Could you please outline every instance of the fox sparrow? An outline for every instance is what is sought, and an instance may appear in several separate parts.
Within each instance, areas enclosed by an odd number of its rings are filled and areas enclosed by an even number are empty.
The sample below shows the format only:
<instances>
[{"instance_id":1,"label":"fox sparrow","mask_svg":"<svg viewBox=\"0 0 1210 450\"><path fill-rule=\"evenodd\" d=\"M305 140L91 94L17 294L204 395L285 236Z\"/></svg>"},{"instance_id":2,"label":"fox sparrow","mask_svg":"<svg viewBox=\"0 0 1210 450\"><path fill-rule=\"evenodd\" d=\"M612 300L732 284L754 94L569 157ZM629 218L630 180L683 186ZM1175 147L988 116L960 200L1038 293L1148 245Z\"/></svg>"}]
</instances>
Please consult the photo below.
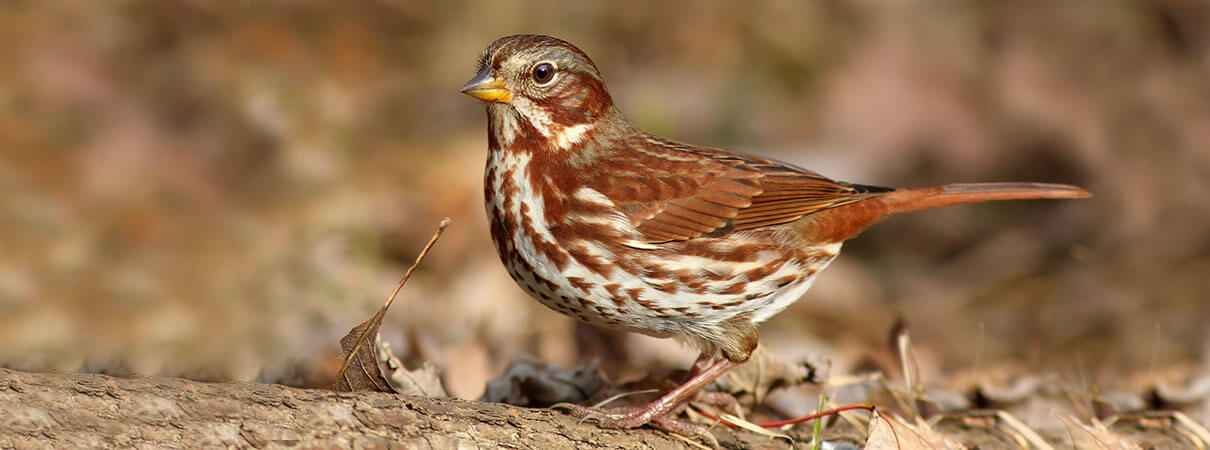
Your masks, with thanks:
<instances>
[{"instance_id":1,"label":"fox sparrow","mask_svg":"<svg viewBox=\"0 0 1210 450\"><path fill-rule=\"evenodd\" d=\"M584 52L567 42L547 36L521 35L499 38L480 55L477 73L460 91L487 103L489 155L485 175L485 199L493 243L510 276L527 292L547 307L589 323L685 341L702 350L688 380L642 409L601 410L568 405L574 415L596 419L605 428L633 428L650 422L668 428L678 424L670 416L726 371L746 361L757 345L756 326L798 300L839 252L842 242L893 213L990 200L1076 198L1090 195L1076 186L1034 183L984 183L898 189L839 182L799 167L765 158L673 141L644 132L626 121L614 105L596 66Z\"/></svg>"}]
</instances>

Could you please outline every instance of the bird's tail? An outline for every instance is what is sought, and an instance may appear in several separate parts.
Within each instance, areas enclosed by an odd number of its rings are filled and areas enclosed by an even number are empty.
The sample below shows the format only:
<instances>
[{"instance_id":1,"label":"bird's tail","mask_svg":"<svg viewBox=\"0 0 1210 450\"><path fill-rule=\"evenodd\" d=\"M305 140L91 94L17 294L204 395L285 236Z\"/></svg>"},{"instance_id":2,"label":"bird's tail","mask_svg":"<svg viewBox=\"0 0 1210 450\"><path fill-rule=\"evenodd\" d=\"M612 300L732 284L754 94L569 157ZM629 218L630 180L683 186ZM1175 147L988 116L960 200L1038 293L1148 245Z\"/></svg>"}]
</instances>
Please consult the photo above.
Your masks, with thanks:
<instances>
[{"instance_id":1,"label":"bird's tail","mask_svg":"<svg viewBox=\"0 0 1210 450\"><path fill-rule=\"evenodd\" d=\"M932 187L900 189L891 192L872 200L880 203L885 210L884 214L890 214L962 204L998 200L1053 199L1066 199L1083 198L1091 196L1089 192L1076 186L1057 184L1018 182L1016 183L963 183Z\"/></svg>"},{"instance_id":2,"label":"bird's tail","mask_svg":"<svg viewBox=\"0 0 1210 450\"><path fill-rule=\"evenodd\" d=\"M1004 183L964 183L930 187L897 189L859 201L820 212L806 224L807 231L822 242L838 242L853 237L869 226L893 214L970 203L998 200L1049 199L1070 199L1091 197L1089 192L1076 186L1057 184L1022 182Z\"/></svg>"}]
</instances>

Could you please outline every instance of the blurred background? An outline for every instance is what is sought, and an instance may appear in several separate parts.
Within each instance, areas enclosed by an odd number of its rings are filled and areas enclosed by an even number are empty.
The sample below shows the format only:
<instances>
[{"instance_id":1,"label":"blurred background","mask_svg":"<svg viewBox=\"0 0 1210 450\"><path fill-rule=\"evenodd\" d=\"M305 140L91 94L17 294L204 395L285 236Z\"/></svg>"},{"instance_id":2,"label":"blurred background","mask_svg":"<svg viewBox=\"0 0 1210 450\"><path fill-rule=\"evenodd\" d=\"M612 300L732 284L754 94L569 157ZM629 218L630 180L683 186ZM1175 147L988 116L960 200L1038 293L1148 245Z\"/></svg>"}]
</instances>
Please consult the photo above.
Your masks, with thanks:
<instances>
[{"instance_id":1,"label":"blurred background","mask_svg":"<svg viewBox=\"0 0 1210 450\"><path fill-rule=\"evenodd\" d=\"M910 186L969 181L1043 181L1079 184L1096 194L1091 200L994 203L912 214L889 219L851 243L806 297L762 327L762 344L785 357L829 360L834 374L895 367L888 336L898 319L907 322L926 382L961 373L1055 373L1086 386L1119 384L1166 374L1205 373L1210 330L1210 2L1187 0L1095 2L993 1L773 1L750 7L724 1L599 3L462 1L425 2L185 1L85 2L42 0L0 4L0 298L0 367L253 380L312 386L330 383L342 335L380 306L443 216L455 221L398 298L383 327L383 337L409 359L434 361L454 395L472 398L513 359L526 354L566 367L596 357L615 379L640 375L655 367L685 367L696 355L676 342L601 332L547 310L512 284L490 245L482 204L482 172L486 154L484 107L456 91L472 74L479 52L497 37L517 33L548 33L575 43L595 59L623 113L644 129L679 140L768 155L844 180L879 185Z\"/></svg>"}]
</instances>

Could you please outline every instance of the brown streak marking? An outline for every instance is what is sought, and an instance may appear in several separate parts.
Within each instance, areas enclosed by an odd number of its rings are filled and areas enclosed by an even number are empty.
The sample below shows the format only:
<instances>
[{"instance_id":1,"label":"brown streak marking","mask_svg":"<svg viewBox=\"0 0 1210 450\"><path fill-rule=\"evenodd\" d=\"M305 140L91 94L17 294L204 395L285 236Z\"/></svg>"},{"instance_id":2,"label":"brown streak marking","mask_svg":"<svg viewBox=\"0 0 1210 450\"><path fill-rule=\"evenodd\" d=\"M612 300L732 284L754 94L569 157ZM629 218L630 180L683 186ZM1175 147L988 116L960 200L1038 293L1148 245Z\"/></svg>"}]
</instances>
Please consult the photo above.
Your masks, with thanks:
<instances>
[{"instance_id":1,"label":"brown streak marking","mask_svg":"<svg viewBox=\"0 0 1210 450\"><path fill-rule=\"evenodd\" d=\"M572 287L576 288L580 290L586 294L590 294L590 290L594 285L591 283L586 282L583 278L579 277L567 277L566 279ZM581 302L583 301L581 298Z\"/></svg>"},{"instance_id":2,"label":"brown streak marking","mask_svg":"<svg viewBox=\"0 0 1210 450\"><path fill-rule=\"evenodd\" d=\"M593 272L606 277L610 274L615 265L609 262L603 257L592 254L588 252L586 247L578 245L569 248L569 254L587 269Z\"/></svg>"},{"instance_id":3,"label":"brown streak marking","mask_svg":"<svg viewBox=\"0 0 1210 450\"><path fill-rule=\"evenodd\" d=\"M614 304L620 308L623 307L626 303L626 298L623 296L618 295L610 297L610 299Z\"/></svg>"},{"instance_id":4,"label":"brown streak marking","mask_svg":"<svg viewBox=\"0 0 1210 450\"><path fill-rule=\"evenodd\" d=\"M700 294L705 293L705 287L706 281L699 279L688 283L684 286L688 291Z\"/></svg>"},{"instance_id":5,"label":"brown streak marking","mask_svg":"<svg viewBox=\"0 0 1210 450\"><path fill-rule=\"evenodd\" d=\"M544 285L549 291L554 292L558 290L558 285L534 273L533 268L529 267L528 269L533 277L536 283Z\"/></svg>"},{"instance_id":6,"label":"brown streak marking","mask_svg":"<svg viewBox=\"0 0 1210 450\"><path fill-rule=\"evenodd\" d=\"M688 269L681 269L676 272L677 279L683 283L688 283L700 278L694 273L695 272Z\"/></svg>"},{"instance_id":7,"label":"brown streak marking","mask_svg":"<svg viewBox=\"0 0 1210 450\"><path fill-rule=\"evenodd\" d=\"M771 275L781 268L785 261L784 259L780 259L768 264L766 264L744 273L750 282L755 282L763 279Z\"/></svg>"},{"instance_id":8,"label":"brown streak marking","mask_svg":"<svg viewBox=\"0 0 1210 450\"><path fill-rule=\"evenodd\" d=\"M634 302L640 302L640 295L644 290L640 288L631 288L626 291L627 293Z\"/></svg>"},{"instance_id":9,"label":"brown streak marking","mask_svg":"<svg viewBox=\"0 0 1210 450\"><path fill-rule=\"evenodd\" d=\"M748 281L739 281L734 283L725 289L717 292L716 293L720 295L736 295L744 293L746 288L749 283Z\"/></svg>"},{"instance_id":10,"label":"brown streak marking","mask_svg":"<svg viewBox=\"0 0 1210 450\"><path fill-rule=\"evenodd\" d=\"M720 260L726 262L746 262L755 260L757 252L771 248L765 245L751 244L747 244L734 247L729 247L722 251L717 251L712 249L708 246L695 248L686 248L686 252L698 256Z\"/></svg>"},{"instance_id":11,"label":"brown streak marking","mask_svg":"<svg viewBox=\"0 0 1210 450\"><path fill-rule=\"evenodd\" d=\"M665 293L672 294L676 293L679 285L676 281L668 281L656 287L656 289L660 291Z\"/></svg>"},{"instance_id":12,"label":"brown streak marking","mask_svg":"<svg viewBox=\"0 0 1210 450\"><path fill-rule=\"evenodd\" d=\"M613 283L602 286L611 294L611 301L620 307L625 305L625 298L621 294L621 285L616 283Z\"/></svg>"},{"instance_id":13,"label":"brown streak marking","mask_svg":"<svg viewBox=\"0 0 1210 450\"><path fill-rule=\"evenodd\" d=\"M641 306L649 310L658 312L664 309L655 306L654 302L646 300L638 300L637 303Z\"/></svg>"},{"instance_id":14,"label":"brown streak marking","mask_svg":"<svg viewBox=\"0 0 1210 450\"><path fill-rule=\"evenodd\" d=\"M784 277L777 279L776 282L776 288L781 289L786 287L800 279L800 277L796 275L789 275Z\"/></svg>"}]
</instances>

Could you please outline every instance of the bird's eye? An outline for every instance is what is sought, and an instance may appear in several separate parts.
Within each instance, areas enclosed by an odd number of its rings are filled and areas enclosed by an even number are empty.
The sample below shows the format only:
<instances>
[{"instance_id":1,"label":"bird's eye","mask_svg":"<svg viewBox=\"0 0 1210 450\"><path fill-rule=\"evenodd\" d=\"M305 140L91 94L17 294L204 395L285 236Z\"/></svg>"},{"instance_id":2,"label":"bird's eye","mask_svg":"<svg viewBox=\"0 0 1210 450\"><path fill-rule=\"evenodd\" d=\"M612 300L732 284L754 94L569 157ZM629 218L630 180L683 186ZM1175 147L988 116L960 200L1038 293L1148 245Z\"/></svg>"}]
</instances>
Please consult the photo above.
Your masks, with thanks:
<instances>
[{"instance_id":1,"label":"bird's eye","mask_svg":"<svg viewBox=\"0 0 1210 450\"><path fill-rule=\"evenodd\" d=\"M539 85L547 84L553 80L556 70L555 66L551 63L547 62L543 62L536 65L532 70L532 79Z\"/></svg>"}]
</instances>

